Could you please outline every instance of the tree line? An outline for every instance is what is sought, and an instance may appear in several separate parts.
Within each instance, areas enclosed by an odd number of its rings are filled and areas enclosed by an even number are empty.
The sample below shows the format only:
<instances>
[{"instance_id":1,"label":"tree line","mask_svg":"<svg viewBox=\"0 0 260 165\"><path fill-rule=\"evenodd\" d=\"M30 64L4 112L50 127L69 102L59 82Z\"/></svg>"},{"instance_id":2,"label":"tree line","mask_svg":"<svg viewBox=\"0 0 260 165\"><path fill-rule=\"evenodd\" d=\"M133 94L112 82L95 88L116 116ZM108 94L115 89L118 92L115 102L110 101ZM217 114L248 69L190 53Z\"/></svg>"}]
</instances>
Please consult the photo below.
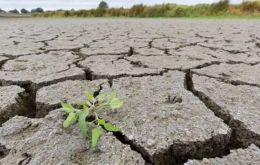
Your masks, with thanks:
<instances>
[{"instance_id":1,"label":"tree line","mask_svg":"<svg viewBox=\"0 0 260 165\"><path fill-rule=\"evenodd\" d=\"M247 15L260 16L260 1L245 1L240 4L230 4L228 0L222 0L218 2L210 4L186 5L168 4L155 5L151 6L140 4L134 5L130 8L109 8L109 4L102 0L96 9L82 10L63 10L49 11L45 11L41 8L34 9L30 11L33 16L48 17L188 17L211 16L219 16L224 15L222 16L231 15L240 16ZM23 9L19 12L24 13L29 13L29 11ZM16 10L11 12L17 12Z\"/></svg>"}]
</instances>

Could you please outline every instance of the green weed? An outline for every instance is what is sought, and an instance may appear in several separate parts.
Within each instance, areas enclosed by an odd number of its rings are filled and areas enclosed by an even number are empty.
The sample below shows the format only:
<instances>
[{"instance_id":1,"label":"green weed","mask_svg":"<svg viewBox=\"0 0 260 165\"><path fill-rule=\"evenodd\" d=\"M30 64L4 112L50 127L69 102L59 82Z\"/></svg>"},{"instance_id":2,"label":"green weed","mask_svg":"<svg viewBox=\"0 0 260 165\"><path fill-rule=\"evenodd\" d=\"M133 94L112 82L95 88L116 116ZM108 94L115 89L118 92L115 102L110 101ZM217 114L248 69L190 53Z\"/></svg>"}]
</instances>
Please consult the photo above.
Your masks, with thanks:
<instances>
[{"instance_id":1,"label":"green weed","mask_svg":"<svg viewBox=\"0 0 260 165\"><path fill-rule=\"evenodd\" d=\"M67 128L78 122L78 123L82 136L86 138L88 134L89 129L91 128L91 139L92 147L95 148L98 143L99 139L102 134L104 130L110 132L119 132L120 128L117 126L108 122L104 119L99 117L99 113L102 113L102 111L109 110L115 110L121 108L123 104L122 100L118 99L115 92L111 92L113 94L101 93L96 98L92 92L86 92L85 95L86 99L81 105L77 105L82 108L78 108L73 107L70 103L61 103L62 107L62 108L68 115L66 120L64 122L62 127ZM91 119L91 117L93 118L95 119Z\"/></svg>"}]
</instances>

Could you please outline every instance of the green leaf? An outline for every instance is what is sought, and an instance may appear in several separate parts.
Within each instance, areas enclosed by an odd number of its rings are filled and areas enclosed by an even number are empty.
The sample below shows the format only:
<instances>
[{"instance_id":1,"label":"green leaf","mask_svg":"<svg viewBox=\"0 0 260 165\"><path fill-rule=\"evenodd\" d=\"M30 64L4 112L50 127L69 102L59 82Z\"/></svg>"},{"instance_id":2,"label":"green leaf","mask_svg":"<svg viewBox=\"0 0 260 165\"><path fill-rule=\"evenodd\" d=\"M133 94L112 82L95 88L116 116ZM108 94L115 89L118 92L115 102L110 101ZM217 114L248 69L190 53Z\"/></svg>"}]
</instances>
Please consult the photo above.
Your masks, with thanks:
<instances>
[{"instance_id":1,"label":"green leaf","mask_svg":"<svg viewBox=\"0 0 260 165\"><path fill-rule=\"evenodd\" d=\"M65 128L67 128L74 124L77 120L78 117L76 113L72 112L70 113L69 114L66 120L64 121L63 126Z\"/></svg>"},{"instance_id":2,"label":"green leaf","mask_svg":"<svg viewBox=\"0 0 260 165\"><path fill-rule=\"evenodd\" d=\"M99 125L103 126L105 124L105 120L103 119L99 119L98 122Z\"/></svg>"},{"instance_id":3,"label":"green leaf","mask_svg":"<svg viewBox=\"0 0 260 165\"><path fill-rule=\"evenodd\" d=\"M99 102L102 102L106 100L107 94L106 93L102 93L98 95L97 98Z\"/></svg>"},{"instance_id":4,"label":"green leaf","mask_svg":"<svg viewBox=\"0 0 260 165\"><path fill-rule=\"evenodd\" d=\"M86 92L85 95L88 101L92 102L93 103L95 99L94 96L93 92Z\"/></svg>"},{"instance_id":5,"label":"green leaf","mask_svg":"<svg viewBox=\"0 0 260 165\"><path fill-rule=\"evenodd\" d=\"M80 112L79 113L79 119L78 117L80 131L83 137L86 137L87 133L87 128L88 130L87 126L86 117L88 116L89 112L88 110L84 110Z\"/></svg>"},{"instance_id":6,"label":"green leaf","mask_svg":"<svg viewBox=\"0 0 260 165\"><path fill-rule=\"evenodd\" d=\"M112 110L117 109L121 107L122 107L123 103L123 101L117 98L113 98L110 102L109 105Z\"/></svg>"},{"instance_id":7,"label":"green leaf","mask_svg":"<svg viewBox=\"0 0 260 165\"><path fill-rule=\"evenodd\" d=\"M89 107L88 107L85 105L83 105L83 110L89 111Z\"/></svg>"},{"instance_id":8,"label":"green leaf","mask_svg":"<svg viewBox=\"0 0 260 165\"><path fill-rule=\"evenodd\" d=\"M117 95L115 91L114 90L111 94L111 95L108 96L108 100L110 103L112 99L113 100L115 98L116 98Z\"/></svg>"},{"instance_id":9,"label":"green leaf","mask_svg":"<svg viewBox=\"0 0 260 165\"><path fill-rule=\"evenodd\" d=\"M90 101L86 101L86 103L90 108L92 105Z\"/></svg>"},{"instance_id":10,"label":"green leaf","mask_svg":"<svg viewBox=\"0 0 260 165\"><path fill-rule=\"evenodd\" d=\"M92 147L95 148L98 143L100 137L102 133L102 132L99 128L95 128L93 129L92 130Z\"/></svg>"},{"instance_id":11,"label":"green leaf","mask_svg":"<svg viewBox=\"0 0 260 165\"><path fill-rule=\"evenodd\" d=\"M104 126L105 129L110 132L118 132L122 130L117 126L110 123L105 123Z\"/></svg>"},{"instance_id":12,"label":"green leaf","mask_svg":"<svg viewBox=\"0 0 260 165\"><path fill-rule=\"evenodd\" d=\"M65 112L69 114L70 113L74 112L74 110L73 106L69 103L65 103L61 102L62 107Z\"/></svg>"}]
</instances>

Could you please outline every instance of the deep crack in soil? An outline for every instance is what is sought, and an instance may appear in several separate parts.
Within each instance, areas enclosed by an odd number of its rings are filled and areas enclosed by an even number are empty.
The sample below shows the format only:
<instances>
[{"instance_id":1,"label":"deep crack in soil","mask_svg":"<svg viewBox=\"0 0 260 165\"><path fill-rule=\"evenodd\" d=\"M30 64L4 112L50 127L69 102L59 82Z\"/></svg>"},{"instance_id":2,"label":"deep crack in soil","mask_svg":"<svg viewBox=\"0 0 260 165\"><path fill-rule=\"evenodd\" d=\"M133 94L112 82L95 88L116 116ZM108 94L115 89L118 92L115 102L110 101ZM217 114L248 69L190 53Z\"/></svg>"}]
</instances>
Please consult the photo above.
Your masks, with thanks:
<instances>
[{"instance_id":1,"label":"deep crack in soil","mask_svg":"<svg viewBox=\"0 0 260 165\"><path fill-rule=\"evenodd\" d=\"M0 159L4 158L5 156L9 154L10 150L8 150L5 146L0 143Z\"/></svg>"},{"instance_id":2,"label":"deep crack in soil","mask_svg":"<svg viewBox=\"0 0 260 165\"><path fill-rule=\"evenodd\" d=\"M212 111L215 115L223 120L225 124L227 124L232 130L232 132L229 145L227 146L226 147L229 152L224 153L223 152L221 156L225 156L229 153L231 149L246 148L251 144L256 144L259 148L260 144L260 136L253 132L248 129L241 121L234 119L234 117L228 112L223 110L221 106L220 106L211 98L206 95L202 92L195 89L194 86L192 76L193 74L189 69L186 73L185 79L186 89L193 93L196 96L204 103L206 107ZM241 137L246 142L241 143Z\"/></svg>"}]
</instances>

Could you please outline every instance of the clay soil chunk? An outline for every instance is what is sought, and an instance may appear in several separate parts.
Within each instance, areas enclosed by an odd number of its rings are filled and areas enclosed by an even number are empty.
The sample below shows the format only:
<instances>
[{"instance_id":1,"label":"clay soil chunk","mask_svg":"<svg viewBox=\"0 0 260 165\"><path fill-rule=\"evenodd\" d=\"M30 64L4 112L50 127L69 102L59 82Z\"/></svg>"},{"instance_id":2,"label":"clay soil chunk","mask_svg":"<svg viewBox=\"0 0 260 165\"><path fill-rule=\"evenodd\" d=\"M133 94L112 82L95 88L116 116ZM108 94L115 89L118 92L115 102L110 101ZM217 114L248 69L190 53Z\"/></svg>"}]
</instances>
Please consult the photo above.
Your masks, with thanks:
<instances>
[{"instance_id":1,"label":"clay soil chunk","mask_svg":"<svg viewBox=\"0 0 260 165\"><path fill-rule=\"evenodd\" d=\"M73 63L77 57L68 52L50 52L52 53L38 55L24 56L18 58L7 62L2 66L2 70L0 72L0 80L4 83L18 83L22 84L25 83L32 82L40 86L68 79L84 79L85 75L84 71L76 67Z\"/></svg>"},{"instance_id":2,"label":"clay soil chunk","mask_svg":"<svg viewBox=\"0 0 260 165\"><path fill-rule=\"evenodd\" d=\"M260 87L260 76L258 76L260 73L260 64L254 65L253 66L245 64L225 64L224 63L217 65L213 65L205 68L199 69L195 69L194 72L204 75L223 79L228 81L232 81L235 83L246 83L255 85Z\"/></svg>"},{"instance_id":3,"label":"clay soil chunk","mask_svg":"<svg viewBox=\"0 0 260 165\"><path fill-rule=\"evenodd\" d=\"M150 67L148 68L165 69L188 69L193 68L197 66L202 65L205 63L209 63L212 61L208 59L193 58L186 56L144 56L136 55L134 56L128 57L127 59L132 61L135 62L140 62L144 65ZM213 58L212 59L213 61Z\"/></svg>"},{"instance_id":4,"label":"clay soil chunk","mask_svg":"<svg viewBox=\"0 0 260 165\"><path fill-rule=\"evenodd\" d=\"M165 55L165 50L162 50L154 48L150 48L144 47L146 48L140 48L135 50L136 54L144 56L161 56Z\"/></svg>"},{"instance_id":5,"label":"clay soil chunk","mask_svg":"<svg viewBox=\"0 0 260 165\"><path fill-rule=\"evenodd\" d=\"M204 159L202 161L194 160L190 160L184 165L234 165L238 164L243 165L259 165L260 163L260 150L257 146L253 145L251 145L251 146L245 149L242 149L232 150L230 154L222 158L218 158Z\"/></svg>"},{"instance_id":6,"label":"clay soil chunk","mask_svg":"<svg viewBox=\"0 0 260 165\"><path fill-rule=\"evenodd\" d=\"M119 97L125 100L124 106L117 113L109 112L103 117L113 123L118 125L122 128L122 132L126 137L126 139L131 141L147 156L149 160L155 164L173 164L177 159L180 160L186 156L201 157L208 155L214 155L224 149L229 140L230 134L230 129L208 109L205 106L198 98L184 88L184 73L175 71L177 72L170 72L159 77L123 78L114 80L113 83L112 90L118 91Z\"/></svg>"},{"instance_id":7,"label":"clay soil chunk","mask_svg":"<svg viewBox=\"0 0 260 165\"><path fill-rule=\"evenodd\" d=\"M19 101L21 102L21 97L20 97L25 91L25 90L17 86L4 86L0 87L0 124L1 124L8 119L18 114L22 114L21 110L22 110L21 104L20 105Z\"/></svg>"},{"instance_id":8,"label":"clay soil chunk","mask_svg":"<svg viewBox=\"0 0 260 165\"><path fill-rule=\"evenodd\" d=\"M260 88L246 85L242 85L236 86L217 81L216 79L209 78L202 76L193 75L193 81L195 90L202 92L202 97L205 98L204 94L211 99L206 101L209 106L218 114L220 118L224 119L233 129L236 133L236 139L241 145L245 146L252 143L256 144L260 147L260 110L259 112L260 106Z\"/></svg>"},{"instance_id":9,"label":"clay soil chunk","mask_svg":"<svg viewBox=\"0 0 260 165\"><path fill-rule=\"evenodd\" d=\"M139 154L131 150L129 146L123 144L112 135L106 134L102 137L96 151L91 148L89 139L85 139L81 136L77 125L65 130L62 126L62 122L64 121L64 115L60 109L52 112L44 118L38 119L31 119L21 116L17 116L4 123L2 128L0 126L0 142L1 146L5 151L3 155L0 155L0 165L15 165L19 164L38 165L38 164L45 165L55 164L60 165L77 165L81 164L96 165L102 165L106 164L111 165L121 164L132 165L134 164L141 165L145 162Z\"/></svg>"},{"instance_id":10,"label":"clay soil chunk","mask_svg":"<svg viewBox=\"0 0 260 165\"><path fill-rule=\"evenodd\" d=\"M177 53L174 51L170 51L174 56L175 54L182 55L187 55L193 58L197 58L208 59L216 61L224 62L225 60L226 62L231 61L239 62L252 63L258 62L260 61L260 57L255 53L237 53L235 54L231 53L221 50L216 50L200 46L189 46L187 47L181 48Z\"/></svg>"},{"instance_id":11,"label":"clay soil chunk","mask_svg":"<svg viewBox=\"0 0 260 165\"><path fill-rule=\"evenodd\" d=\"M31 54L36 54L43 45L43 43L38 43L26 40L26 39L14 40L13 41L9 40L0 41L0 44L1 50L0 54L3 54L12 56L16 57L15 56ZM16 43L18 44L13 44Z\"/></svg>"},{"instance_id":12,"label":"clay soil chunk","mask_svg":"<svg viewBox=\"0 0 260 165\"><path fill-rule=\"evenodd\" d=\"M46 115L49 111L54 109L60 106L61 101L66 101L72 104L78 104L85 100L85 98L84 93L88 91L94 92L99 90L100 89L100 85L107 83L107 80L99 80L91 81L81 80L77 80L71 81L73 80L68 80L63 82L62 82L48 86L42 88L38 91L36 96L37 112L37 116L42 116Z\"/></svg>"},{"instance_id":13,"label":"clay soil chunk","mask_svg":"<svg viewBox=\"0 0 260 165\"><path fill-rule=\"evenodd\" d=\"M113 76L113 77L117 76L128 75L138 76L139 75L156 74L160 74L160 70L156 69L141 67L143 66L138 66L138 63L134 64L132 64L128 61L123 59L120 59L121 56L109 55L104 55L102 56L92 56L87 58L83 61L79 63L81 66L90 68L91 71L94 77L98 78L103 77L109 77Z\"/></svg>"},{"instance_id":14,"label":"clay soil chunk","mask_svg":"<svg viewBox=\"0 0 260 165\"><path fill-rule=\"evenodd\" d=\"M129 46L125 43L127 40L127 38L124 39L126 40L120 40L120 42L115 39L109 39L97 42L91 43L89 47L87 48L82 48L81 51L82 53L87 55L100 54L126 54L128 52L129 48ZM116 45L118 46L115 46Z\"/></svg>"}]
</instances>

